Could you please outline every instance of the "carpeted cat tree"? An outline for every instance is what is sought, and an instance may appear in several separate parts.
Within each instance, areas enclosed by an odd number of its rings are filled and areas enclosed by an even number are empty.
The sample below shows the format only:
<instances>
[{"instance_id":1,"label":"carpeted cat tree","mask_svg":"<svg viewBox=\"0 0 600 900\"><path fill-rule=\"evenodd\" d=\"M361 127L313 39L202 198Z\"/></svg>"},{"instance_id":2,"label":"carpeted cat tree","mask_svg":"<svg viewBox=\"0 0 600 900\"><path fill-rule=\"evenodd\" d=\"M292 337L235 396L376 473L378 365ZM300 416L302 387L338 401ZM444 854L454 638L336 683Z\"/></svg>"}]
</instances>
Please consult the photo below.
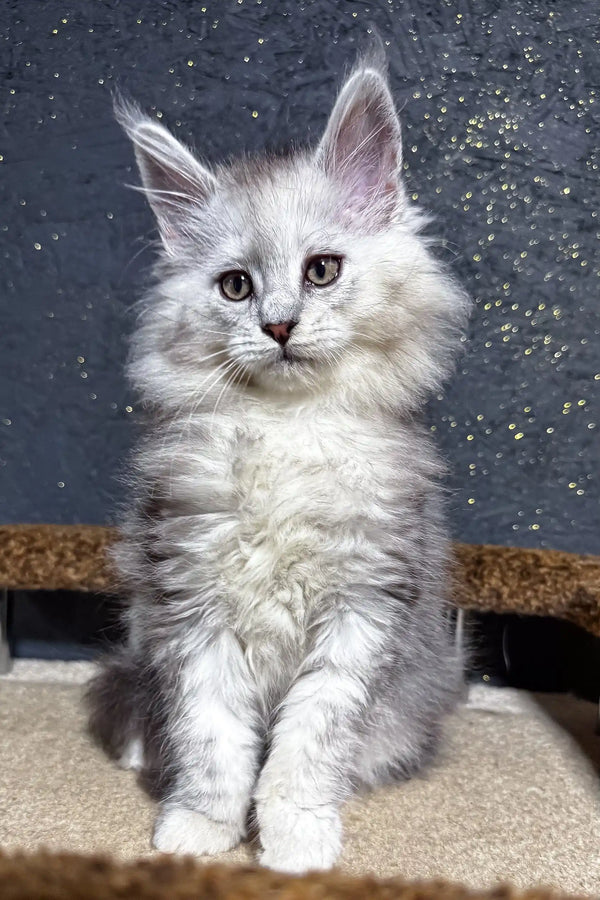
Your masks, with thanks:
<instances>
[{"instance_id":1,"label":"carpeted cat tree","mask_svg":"<svg viewBox=\"0 0 600 900\"><path fill-rule=\"evenodd\" d=\"M203 865L192 860L165 856L125 863L102 857L40 851L33 853L0 853L0 897L15 900L104 900L108 898L139 898L143 900L181 900L207 898L214 900L251 900L266 897L281 900L304 900L322 898L401 898L405 900L461 900L465 898L493 898L497 900L537 900L569 896L539 888L521 892L506 887L479 892L441 881L412 884L395 878L352 877L335 871L298 877L287 876L248 866ZM600 557L576 555L562 552L457 544L454 593L457 606L461 609L554 616L568 620L600 637ZM8 590L71 590L112 593L117 589L105 558L106 549L116 536L112 528L89 526L15 525L0 527L0 586Z\"/></svg>"}]
</instances>

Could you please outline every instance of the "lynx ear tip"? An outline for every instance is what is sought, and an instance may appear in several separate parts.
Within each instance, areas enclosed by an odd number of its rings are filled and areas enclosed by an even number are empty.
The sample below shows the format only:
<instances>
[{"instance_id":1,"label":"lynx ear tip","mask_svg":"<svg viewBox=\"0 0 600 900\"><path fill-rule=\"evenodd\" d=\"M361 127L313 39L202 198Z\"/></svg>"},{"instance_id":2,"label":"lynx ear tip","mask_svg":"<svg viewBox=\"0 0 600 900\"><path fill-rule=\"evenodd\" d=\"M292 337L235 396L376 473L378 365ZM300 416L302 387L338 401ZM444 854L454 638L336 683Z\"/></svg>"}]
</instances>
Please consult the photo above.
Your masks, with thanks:
<instances>
[{"instance_id":1,"label":"lynx ear tip","mask_svg":"<svg viewBox=\"0 0 600 900\"><path fill-rule=\"evenodd\" d=\"M123 129L130 138L134 140L144 132L148 133L148 130L158 130L163 131L163 127L159 122L155 121L143 111L138 103L122 94L120 90L116 89L113 93L112 99L113 105L113 113L117 122Z\"/></svg>"},{"instance_id":2,"label":"lynx ear tip","mask_svg":"<svg viewBox=\"0 0 600 900\"><path fill-rule=\"evenodd\" d=\"M388 77L386 61L384 59L382 64L375 58L361 56L345 81L342 88L350 91L359 90L365 90L377 94L390 94L390 89Z\"/></svg>"},{"instance_id":3,"label":"lynx ear tip","mask_svg":"<svg viewBox=\"0 0 600 900\"><path fill-rule=\"evenodd\" d=\"M115 118L119 121L123 118L129 118L134 112L134 111L139 113L139 107L129 98L125 96L119 88L114 88L112 92L112 105Z\"/></svg>"},{"instance_id":4,"label":"lynx ear tip","mask_svg":"<svg viewBox=\"0 0 600 900\"><path fill-rule=\"evenodd\" d=\"M134 130L136 124L142 117L141 109L131 99L127 98L119 91L115 91L112 98L113 112L115 118L118 124L129 134Z\"/></svg>"},{"instance_id":5,"label":"lynx ear tip","mask_svg":"<svg viewBox=\"0 0 600 900\"><path fill-rule=\"evenodd\" d=\"M355 71L369 71L378 76L385 81L387 81L388 69L388 54L383 39L375 27L371 26L369 30L369 38L362 48L358 56L355 66Z\"/></svg>"}]
</instances>

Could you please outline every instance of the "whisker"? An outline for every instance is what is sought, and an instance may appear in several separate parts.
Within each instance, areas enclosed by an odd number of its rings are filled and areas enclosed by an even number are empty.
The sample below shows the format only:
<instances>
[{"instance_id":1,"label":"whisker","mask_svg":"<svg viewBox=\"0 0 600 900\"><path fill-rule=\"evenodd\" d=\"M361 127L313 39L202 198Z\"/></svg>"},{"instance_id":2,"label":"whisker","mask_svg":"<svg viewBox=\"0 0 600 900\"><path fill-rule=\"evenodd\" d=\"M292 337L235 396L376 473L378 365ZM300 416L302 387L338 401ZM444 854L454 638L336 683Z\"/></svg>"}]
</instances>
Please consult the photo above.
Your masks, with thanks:
<instances>
[{"instance_id":1,"label":"whisker","mask_svg":"<svg viewBox=\"0 0 600 900\"><path fill-rule=\"evenodd\" d=\"M223 348L205 356L196 358L189 361L183 361L183 366L194 369L200 364L223 354L228 352L228 348ZM186 342L185 347L188 348L195 346L195 343ZM199 346L204 346L201 342L197 342Z\"/></svg>"},{"instance_id":2,"label":"whisker","mask_svg":"<svg viewBox=\"0 0 600 900\"><path fill-rule=\"evenodd\" d=\"M239 373L242 371L243 367L241 364L237 364L234 368L232 373L226 381L218 396L211 415L210 424L210 429L211 435L213 429L214 421L218 406L221 399L232 384Z\"/></svg>"},{"instance_id":3,"label":"whisker","mask_svg":"<svg viewBox=\"0 0 600 900\"><path fill-rule=\"evenodd\" d=\"M175 459L175 453L182 441L189 431L193 418L205 397L212 386L217 384L221 377L223 377L229 369L230 362L225 360L209 373L209 374L201 383L198 388L198 394L202 390L203 386L218 372L217 378L213 380L205 392L195 400L186 420L185 424L181 429L179 436L173 451L173 455L170 469L171 483L172 479L173 466ZM170 428L167 429L167 433L163 442L164 447L170 435L175 428L181 427L181 423L179 419L186 401L184 400L174 415Z\"/></svg>"}]
</instances>

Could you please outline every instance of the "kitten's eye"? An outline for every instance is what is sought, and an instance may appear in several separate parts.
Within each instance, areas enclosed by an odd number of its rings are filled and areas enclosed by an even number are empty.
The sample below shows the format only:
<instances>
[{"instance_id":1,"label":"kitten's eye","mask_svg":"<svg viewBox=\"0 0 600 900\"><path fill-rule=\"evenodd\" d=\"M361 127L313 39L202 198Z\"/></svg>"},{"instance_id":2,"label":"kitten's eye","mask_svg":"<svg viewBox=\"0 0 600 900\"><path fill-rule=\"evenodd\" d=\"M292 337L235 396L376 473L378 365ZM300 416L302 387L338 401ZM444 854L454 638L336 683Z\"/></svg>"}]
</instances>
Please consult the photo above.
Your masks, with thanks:
<instances>
[{"instance_id":1,"label":"kitten's eye","mask_svg":"<svg viewBox=\"0 0 600 900\"><path fill-rule=\"evenodd\" d=\"M341 258L334 256L322 256L320 257L313 257L308 263L305 273L305 279L314 285L319 286L326 286L335 280L339 274L341 269Z\"/></svg>"},{"instance_id":2,"label":"kitten's eye","mask_svg":"<svg viewBox=\"0 0 600 900\"><path fill-rule=\"evenodd\" d=\"M240 301L246 299L252 292L253 288L252 281L249 275L242 271L233 271L223 274L219 281L220 288L224 296L228 299L234 301Z\"/></svg>"}]
</instances>

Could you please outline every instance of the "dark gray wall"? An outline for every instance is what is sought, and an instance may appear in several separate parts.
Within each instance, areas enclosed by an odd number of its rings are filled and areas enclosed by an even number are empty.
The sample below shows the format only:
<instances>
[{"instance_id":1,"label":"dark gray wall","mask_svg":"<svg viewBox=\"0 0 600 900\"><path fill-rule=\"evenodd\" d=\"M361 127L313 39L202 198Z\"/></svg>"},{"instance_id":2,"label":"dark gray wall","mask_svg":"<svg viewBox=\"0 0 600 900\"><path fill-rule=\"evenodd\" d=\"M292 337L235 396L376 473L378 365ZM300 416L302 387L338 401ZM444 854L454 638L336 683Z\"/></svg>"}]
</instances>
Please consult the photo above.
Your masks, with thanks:
<instances>
[{"instance_id":1,"label":"dark gray wall","mask_svg":"<svg viewBox=\"0 0 600 900\"><path fill-rule=\"evenodd\" d=\"M2 365L0 392L0 515L3 522L109 522L122 492L115 478L134 436L137 407L121 376L134 300L139 296L152 257L153 221L141 198L123 186L136 180L131 149L111 117L111 90L119 85L211 160L232 153L318 137L342 76L372 23L388 45L392 83L402 114L409 193L438 216L435 231L446 240L440 249L477 300L465 357L445 396L431 403L429 416L453 472L451 502L455 537L462 540L600 552L598 460L600 365L598 221L599 31L598 0L563 3L517 0L468 2L340 2L329 0L173 0L166 2L4 0L0 11L3 113L0 137Z\"/></svg>"}]
</instances>

